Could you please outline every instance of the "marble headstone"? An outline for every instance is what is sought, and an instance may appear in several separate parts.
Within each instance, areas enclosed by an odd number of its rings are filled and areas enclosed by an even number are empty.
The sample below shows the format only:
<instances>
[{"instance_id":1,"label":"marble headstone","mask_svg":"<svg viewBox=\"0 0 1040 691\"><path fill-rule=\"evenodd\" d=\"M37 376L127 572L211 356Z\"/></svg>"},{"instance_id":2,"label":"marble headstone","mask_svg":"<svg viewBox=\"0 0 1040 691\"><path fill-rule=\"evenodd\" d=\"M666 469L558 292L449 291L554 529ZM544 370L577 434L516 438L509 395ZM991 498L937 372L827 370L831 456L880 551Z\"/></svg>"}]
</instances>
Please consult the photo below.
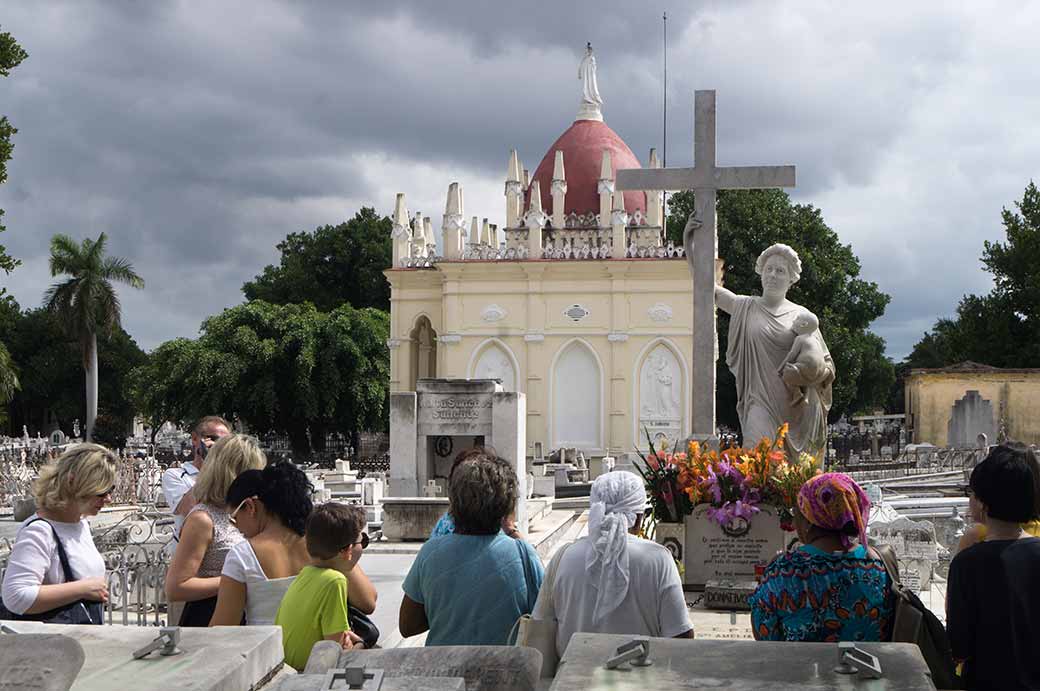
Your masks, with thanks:
<instances>
[{"instance_id":1,"label":"marble headstone","mask_svg":"<svg viewBox=\"0 0 1040 691\"><path fill-rule=\"evenodd\" d=\"M749 521L725 530L707 517L708 505L702 504L695 507L693 513L685 521L686 530L685 565L685 583L696 588L702 587L709 581L755 581L755 565L769 563L784 546L784 533L781 529L775 507L763 505L760 512Z\"/></svg>"}]
</instances>

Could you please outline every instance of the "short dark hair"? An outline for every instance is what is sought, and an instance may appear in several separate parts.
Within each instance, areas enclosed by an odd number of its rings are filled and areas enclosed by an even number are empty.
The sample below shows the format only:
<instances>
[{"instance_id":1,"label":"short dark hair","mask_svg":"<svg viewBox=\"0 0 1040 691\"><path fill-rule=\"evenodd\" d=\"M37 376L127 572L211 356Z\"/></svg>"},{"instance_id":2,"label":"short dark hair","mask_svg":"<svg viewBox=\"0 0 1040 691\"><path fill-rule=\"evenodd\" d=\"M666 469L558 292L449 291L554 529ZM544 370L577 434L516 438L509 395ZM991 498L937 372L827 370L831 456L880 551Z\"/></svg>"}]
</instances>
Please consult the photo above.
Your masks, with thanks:
<instances>
[{"instance_id":1,"label":"short dark hair","mask_svg":"<svg viewBox=\"0 0 1040 691\"><path fill-rule=\"evenodd\" d=\"M515 473L509 463L486 451L482 454L471 457L465 462L456 467L449 486L450 510L457 532L472 534L494 534L500 529L502 520L514 510L518 494L518 483Z\"/></svg>"},{"instance_id":2,"label":"short dark hair","mask_svg":"<svg viewBox=\"0 0 1040 691\"><path fill-rule=\"evenodd\" d=\"M268 512L278 517L281 523L301 536L305 534L307 520L313 509L311 496L314 490L305 473L292 463L282 462L267 465L263 470L248 470L240 474L232 483L228 490L226 500L228 506L233 508L249 497L256 497L261 501Z\"/></svg>"},{"instance_id":3,"label":"short dark hair","mask_svg":"<svg viewBox=\"0 0 1040 691\"><path fill-rule=\"evenodd\" d=\"M211 426L222 425L230 432L232 431L232 427L223 417L215 415L201 417L192 428L192 432L197 435L201 435L202 432L206 427Z\"/></svg>"},{"instance_id":4,"label":"short dark hair","mask_svg":"<svg viewBox=\"0 0 1040 691\"><path fill-rule=\"evenodd\" d=\"M476 446L462 451L457 454L449 471L448 478L448 484L450 485L451 478L458 466L468 461L484 458L497 458L497 455L493 447L487 446Z\"/></svg>"},{"instance_id":5,"label":"short dark hair","mask_svg":"<svg viewBox=\"0 0 1040 691\"><path fill-rule=\"evenodd\" d=\"M1038 502L1040 498L1040 466L1034 453L1026 447L1016 444L1003 444L993 448L984 460L977 465L972 472L969 484L977 499L985 505L987 515L995 519L1017 523L1024 523L1038 518Z\"/></svg>"},{"instance_id":6,"label":"short dark hair","mask_svg":"<svg viewBox=\"0 0 1040 691\"><path fill-rule=\"evenodd\" d=\"M328 502L315 508L307 522L305 536L308 553L315 559L331 559L346 547L356 543L366 524L366 514L362 507L334 502Z\"/></svg>"}]
</instances>

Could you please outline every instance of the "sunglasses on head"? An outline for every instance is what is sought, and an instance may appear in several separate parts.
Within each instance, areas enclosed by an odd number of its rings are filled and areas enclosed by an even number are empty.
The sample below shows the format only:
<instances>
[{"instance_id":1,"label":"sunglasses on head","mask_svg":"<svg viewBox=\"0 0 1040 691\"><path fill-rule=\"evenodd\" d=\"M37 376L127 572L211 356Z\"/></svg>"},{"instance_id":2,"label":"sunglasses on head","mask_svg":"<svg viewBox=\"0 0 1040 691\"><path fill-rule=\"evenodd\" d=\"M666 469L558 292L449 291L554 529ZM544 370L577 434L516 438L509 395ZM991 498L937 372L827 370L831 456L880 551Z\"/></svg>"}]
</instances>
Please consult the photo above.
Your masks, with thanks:
<instances>
[{"instance_id":1,"label":"sunglasses on head","mask_svg":"<svg viewBox=\"0 0 1040 691\"><path fill-rule=\"evenodd\" d=\"M104 498L109 496L113 493L117 486L113 485L105 491L94 495L98 498Z\"/></svg>"},{"instance_id":2,"label":"sunglasses on head","mask_svg":"<svg viewBox=\"0 0 1040 691\"><path fill-rule=\"evenodd\" d=\"M245 503L253 499L258 498L254 496L255 497L248 497L242 500L239 504L230 514L228 519L232 526L237 526L237 522L236 517L237 513L241 510Z\"/></svg>"}]
</instances>

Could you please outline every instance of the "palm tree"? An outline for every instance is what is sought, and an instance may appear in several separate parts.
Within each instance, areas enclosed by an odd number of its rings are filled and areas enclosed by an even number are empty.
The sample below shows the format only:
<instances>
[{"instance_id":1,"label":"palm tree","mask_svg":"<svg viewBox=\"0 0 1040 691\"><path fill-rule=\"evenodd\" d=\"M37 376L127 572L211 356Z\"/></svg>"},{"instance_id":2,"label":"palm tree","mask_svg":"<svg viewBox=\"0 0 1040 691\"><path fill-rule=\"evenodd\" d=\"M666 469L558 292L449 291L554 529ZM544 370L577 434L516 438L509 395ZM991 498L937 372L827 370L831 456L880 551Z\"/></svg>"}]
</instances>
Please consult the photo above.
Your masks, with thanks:
<instances>
[{"instance_id":1,"label":"palm tree","mask_svg":"<svg viewBox=\"0 0 1040 691\"><path fill-rule=\"evenodd\" d=\"M16 368L10 355L3 343L0 343L0 406L3 406L13 398L15 393L20 387ZM0 421L4 416L4 411L0 408Z\"/></svg>"},{"instance_id":2,"label":"palm tree","mask_svg":"<svg viewBox=\"0 0 1040 691\"><path fill-rule=\"evenodd\" d=\"M116 281L138 288L144 288L144 280L134 272L132 265L125 258L105 256L107 236L102 232L96 241L86 238L79 245L67 235L57 234L51 240L50 269L52 276L67 275L68 279L52 285L44 296L46 308L57 315L68 335L80 341L86 378L86 418L85 439L91 441L97 414L98 369L97 350L97 331L109 333L120 327L121 306L111 281Z\"/></svg>"}]
</instances>

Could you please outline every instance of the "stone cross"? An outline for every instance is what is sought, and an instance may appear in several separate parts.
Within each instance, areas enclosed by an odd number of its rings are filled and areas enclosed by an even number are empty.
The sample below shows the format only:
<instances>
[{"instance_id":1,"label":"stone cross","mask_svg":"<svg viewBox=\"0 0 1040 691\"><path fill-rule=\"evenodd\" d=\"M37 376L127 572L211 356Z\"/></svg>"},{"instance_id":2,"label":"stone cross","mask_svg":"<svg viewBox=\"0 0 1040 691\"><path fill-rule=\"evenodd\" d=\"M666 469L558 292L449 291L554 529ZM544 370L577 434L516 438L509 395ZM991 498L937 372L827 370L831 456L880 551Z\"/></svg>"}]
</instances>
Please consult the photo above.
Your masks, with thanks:
<instances>
[{"instance_id":1,"label":"stone cross","mask_svg":"<svg viewBox=\"0 0 1040 691\"><path fill-rule=\"evenodd\" d=\"M716 192L721 189L754 189L795 187L795 166L754 166L720 167L716 166L716 94L714 90L695 91L694 134L694 168L629 169L617 171L616 186L617 190L669 191L694 190L695 198L693 233L683 239L694 284L693 291L692 438L705 440L715 438L715 392L717 348L715 296L715 283L717 248Z\"/></svg>"}]
</instances>

